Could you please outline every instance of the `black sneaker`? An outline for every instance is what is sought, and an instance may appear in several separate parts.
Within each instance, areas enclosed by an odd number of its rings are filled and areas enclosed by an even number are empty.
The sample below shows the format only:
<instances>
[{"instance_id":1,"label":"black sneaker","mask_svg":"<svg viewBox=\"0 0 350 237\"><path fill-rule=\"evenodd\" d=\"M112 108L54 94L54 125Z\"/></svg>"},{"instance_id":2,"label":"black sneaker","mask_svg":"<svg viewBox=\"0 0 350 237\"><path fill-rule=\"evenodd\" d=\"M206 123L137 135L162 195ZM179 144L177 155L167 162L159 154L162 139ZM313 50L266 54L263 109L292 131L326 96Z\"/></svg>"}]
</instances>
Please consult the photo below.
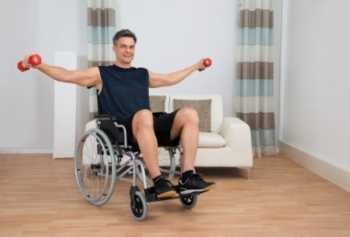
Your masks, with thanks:
<instances>
[{"instance_id":1,"label":"black sneaker","mask_svg":"<svg viewBox=\"0 0 350 237\"><path fill-rule=\"evenodd\" d=\"M179 190L180 194L185 195L183 194L200 193L205 192L209 190L211 186L215 184L214 182L208 182L204 180L201 176L195 173L194 173L183 182L181 178L180 177L179 184Z\"/></svg>"},{"instance_id":2,"label":"black sneaker","mask_svg":"<svg viewBox=\"0 0 350 237\"><path fill-rule=\"evenodd\" d=\"M158 198L162 199L163 198L168 198L177 197L177 193L174 188L172 183L168 180L164 178L160 178L154 185L154 189Z\"/></svg>"}]
</instances>

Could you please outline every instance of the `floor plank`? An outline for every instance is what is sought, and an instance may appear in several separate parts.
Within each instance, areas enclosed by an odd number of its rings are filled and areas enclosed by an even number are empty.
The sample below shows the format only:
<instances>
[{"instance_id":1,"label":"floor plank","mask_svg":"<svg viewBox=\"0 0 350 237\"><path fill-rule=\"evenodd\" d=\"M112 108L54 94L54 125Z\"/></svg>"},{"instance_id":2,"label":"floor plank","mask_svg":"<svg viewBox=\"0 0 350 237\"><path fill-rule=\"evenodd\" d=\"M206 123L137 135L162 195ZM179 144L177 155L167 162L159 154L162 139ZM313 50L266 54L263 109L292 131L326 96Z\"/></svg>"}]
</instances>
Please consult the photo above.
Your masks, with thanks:
<instances>
[{"instance_id":1,"label":"floor plank","mask_svg":"<svg viewBox=\"0 0 350 237\"><path fill-rule=\"evenodd\" d=\"M290 161L283 156L255 160L255 166L252 170L249 179L239 176L231 169L204 169L200 170L207 178L217 182L215 189L200 196L196 207L192 211L184 210L178 200L150 204L149 217L142 222L135 222L129 210L128 183L121 182L117 183L116 190L110 202L100 208L92 206L83 200L77 188L73 175L73 163L71 159L53 160L48 155L11 155L1 154L0 162L0 236L75 236L153 236L266 236L350 236L350 193L343 190Z\"/></svg>"}]
</instances>

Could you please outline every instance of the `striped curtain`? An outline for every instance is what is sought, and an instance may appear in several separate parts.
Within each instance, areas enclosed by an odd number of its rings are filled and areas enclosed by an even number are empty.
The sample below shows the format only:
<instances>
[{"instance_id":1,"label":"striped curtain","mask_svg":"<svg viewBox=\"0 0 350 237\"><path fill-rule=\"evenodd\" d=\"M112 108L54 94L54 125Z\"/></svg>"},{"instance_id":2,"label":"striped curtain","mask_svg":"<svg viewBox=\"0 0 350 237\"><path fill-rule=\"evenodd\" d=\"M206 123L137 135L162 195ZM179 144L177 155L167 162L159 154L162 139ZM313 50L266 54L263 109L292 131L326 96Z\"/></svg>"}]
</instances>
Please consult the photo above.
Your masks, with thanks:
<instances>
[{"instance_id":1,"label":"striped curtain","mask_svg":"<svg viewBox=\"0 0 350 237\"><path fill-rule=\"evenodd\" d=\"M87 11L88 23L88 67L103 65L110 65L115 61L115 57L112 48L113 44L112 39L116 31L116 13L115 8L116 4L115 0L88 0L88 7ZM89 88L89 106L90 118L94 118L98 110L97 107L97 93L96 88Z\"/></svg>"},{"instance_id":2,"label":"striped curtain","mask_svg":"<svg viewBox=\"0 0 350 237\"><path fill-rule=\"evenodd\" d=\"M252 133L252 142L255 156L260 157L266 155L274 155L278 153L278 149L276 129L276 118L275 107L277 98L274 94L274 59L273 55L274 51L273 32L274 23L273 22L273 9L271 0L240 0L240 13L239 28L240 36L239 43L240 53L237 68L237 78L235 81L236 96L234 101L236 116L243 120L250 126Z\"/></svg>"}]
</instances>

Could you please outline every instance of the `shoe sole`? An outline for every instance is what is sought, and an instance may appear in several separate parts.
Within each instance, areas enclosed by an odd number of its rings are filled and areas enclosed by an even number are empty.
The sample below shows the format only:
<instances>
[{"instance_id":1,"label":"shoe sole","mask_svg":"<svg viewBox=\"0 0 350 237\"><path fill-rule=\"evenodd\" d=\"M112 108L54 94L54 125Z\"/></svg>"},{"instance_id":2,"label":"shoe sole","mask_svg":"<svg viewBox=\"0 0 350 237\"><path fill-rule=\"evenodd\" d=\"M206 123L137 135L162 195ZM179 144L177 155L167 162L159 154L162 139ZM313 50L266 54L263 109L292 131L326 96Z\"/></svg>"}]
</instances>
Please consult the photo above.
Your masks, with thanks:
<instances>
[{"instance_id":1,"label":"shoe sole","mask_svg":"<svg viewBox=\"0 0 350 237\"><path fill-rule=\"evenodd\" d=\"M165 192L157 195L157 197L161 199L164 198L168 198L177 197L177 192L173 191L167 191L169 192Z\"/></svg>"},{"instance_id":2,"label":"shoe sole","mask_svg":"<svg viewBox=\"0 0 350 237\"><path fill-rule=\"evenodd\" d=\"M189 189L182 191L180 191L181 196L182 195L186 195L194 193L201 193L209 191L214 185L214 184L211 185L203 189Z\"/></svg>"}]
</instances>

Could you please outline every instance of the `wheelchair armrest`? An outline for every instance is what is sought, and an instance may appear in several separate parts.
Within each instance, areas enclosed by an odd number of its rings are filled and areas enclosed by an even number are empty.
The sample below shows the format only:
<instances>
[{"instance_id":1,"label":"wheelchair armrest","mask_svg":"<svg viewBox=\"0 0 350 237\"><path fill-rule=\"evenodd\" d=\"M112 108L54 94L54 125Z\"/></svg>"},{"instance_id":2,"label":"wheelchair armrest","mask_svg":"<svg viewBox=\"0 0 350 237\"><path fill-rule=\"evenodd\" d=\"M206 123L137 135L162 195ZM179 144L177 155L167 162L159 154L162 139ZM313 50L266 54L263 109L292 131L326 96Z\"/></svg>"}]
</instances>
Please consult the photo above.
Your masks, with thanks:
<instances>
[{"instance_id":1,"label":"wheelchair armrest","mask_svg":"<svg viewBox=\"0 0 350 237\"><path fill-rule=\"evenodd\" d=\"M95 118L97 121L98 127L103 131L104 131L109 138L112 144L119 145L123 145L126 147L128 146L127 141L127 134L126 129L124 125L118 124L115 117L109 114L98 114Z\"/></svg>"},{"instance_id":2,"label":"wheelchair armrest","mask_svg":"<svg viewBox=\"0 0 350 237\"><path fill-rule=\"evenodd\" d=\"M97 119L104 120L109 120L116 121L116 118L113 116L109 114L98 114L94 117Z\"/></svg>"}]
</instances>

